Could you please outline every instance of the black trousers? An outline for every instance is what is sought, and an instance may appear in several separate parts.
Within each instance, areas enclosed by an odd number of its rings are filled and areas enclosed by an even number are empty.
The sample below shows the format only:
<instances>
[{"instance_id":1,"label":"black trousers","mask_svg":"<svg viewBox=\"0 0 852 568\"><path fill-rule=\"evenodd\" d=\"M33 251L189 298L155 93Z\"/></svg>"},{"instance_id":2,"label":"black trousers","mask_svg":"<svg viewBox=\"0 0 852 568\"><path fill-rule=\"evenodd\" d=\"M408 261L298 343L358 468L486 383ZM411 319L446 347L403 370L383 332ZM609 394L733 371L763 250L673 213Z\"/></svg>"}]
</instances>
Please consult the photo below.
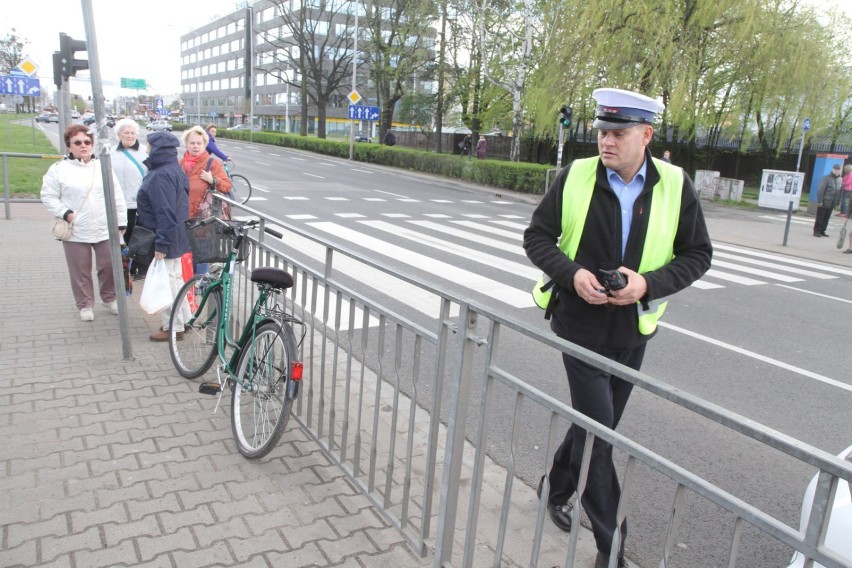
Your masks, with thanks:
<instances>
[{"instance_id":1,"label":"black trousers","mask_svg":"<svg viewBox=\"0 0 852 568\"><path fill-rule=\"evenodd\" d=\"M612 429L617 427L632 391L632 384L563 353L563 360L569 383L573 408L592 419ZM598 550L609 555L616 525L616 513L621 494L618 478L612 459L612 445L596 439L593 446L587 483L581 503L591 522ZM549 476L551 504L565 504L577 488L584 450L586 430L572 424L554 456L553 464ZM644 343L635 349L600 354L636 370L640 369L646 347ZM627 531L626 520L622 526L622 539L619 557L623 556Z\"/></svg>"},{"instance_id":2,"label":"black trousers","mask_svg":"<svg viewBox=\"0 0 852 568\"><path fill-rule=\"evenodd\" d=\"M833 209L834 208L818 207L815 218L814 231L815 234L821 233L826 231Z\"/></svg>"}]
</instances>

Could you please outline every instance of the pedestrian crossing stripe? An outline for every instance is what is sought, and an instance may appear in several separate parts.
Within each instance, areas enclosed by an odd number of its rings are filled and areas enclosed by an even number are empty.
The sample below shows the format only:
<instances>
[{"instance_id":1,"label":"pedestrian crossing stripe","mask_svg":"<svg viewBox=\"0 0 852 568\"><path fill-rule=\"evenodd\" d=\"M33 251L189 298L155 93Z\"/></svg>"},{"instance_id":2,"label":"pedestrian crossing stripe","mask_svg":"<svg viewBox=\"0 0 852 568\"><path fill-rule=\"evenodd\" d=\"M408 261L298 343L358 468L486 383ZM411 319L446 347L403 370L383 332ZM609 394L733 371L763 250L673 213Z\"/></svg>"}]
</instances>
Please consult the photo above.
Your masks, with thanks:
<instances>
[{"instance_id":1,"label":"pedestrian crossing stripe","mask_svg":"<svg viewBox=\"0 0 852 568\"><path fill-rule=\"evenodd\" d=\"M418 220L407 214L384 214L381 219L369 219L357 213L340 213L335 216L351 221L349 225L317 219L314 215L293 215L287 217L304 221L310 227L324 234L332 241L349 243L369 250L372 257L384 257L484 295L496 302L523 309L535 306L528 289L540 274L527 260L522 245L524 223L503 219L454 219L446 215L437 216L423 215ZM731 285L758 286L771 282L794 283L808 279L827 280L843 275L852 276L852 270L721 243L713 243L715 252L710 270L691 286L698 290L715 290ZM343 255L335 255L334 271L364 282L394 298L405 298L405 304L434 318L441 302L436 295ZM308 239L289 234L284 240L287 245L320 263L325 262L326 248ZM485 276L484 272L496 269L506 274L506 278ZM439 251L447 256L440 260L423 249Z\"/></svg>"}]
</instances>

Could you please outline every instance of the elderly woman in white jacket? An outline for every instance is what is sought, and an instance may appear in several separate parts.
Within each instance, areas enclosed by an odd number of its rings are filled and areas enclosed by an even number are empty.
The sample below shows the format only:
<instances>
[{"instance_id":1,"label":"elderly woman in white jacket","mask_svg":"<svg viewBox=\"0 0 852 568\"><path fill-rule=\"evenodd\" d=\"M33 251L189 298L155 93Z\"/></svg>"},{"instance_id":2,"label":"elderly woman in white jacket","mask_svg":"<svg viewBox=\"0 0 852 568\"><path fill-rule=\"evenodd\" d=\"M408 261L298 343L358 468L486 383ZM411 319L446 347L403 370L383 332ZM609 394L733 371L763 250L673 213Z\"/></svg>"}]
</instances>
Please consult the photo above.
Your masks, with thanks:
<instances>
[{"instance_id":1,"label":"elderly woman in white jacket","mask_svg":"<svg viewBox=\"0 0 852 568\"><path fill-rule=\"evenodd\" d=\"M69 239L62 242L70 277L72 292L82 321L94 321L94 288L92 274L92 250L94 250L99 286L99 295L104 306L113 314L118 314L115 284L111 259L105 199L100 164L94 157L93 137L86 126L74 123L65 130L64 139L70 153L66 158L50 167L43 179L41 199L50 213L71 223L73 228ZM125 201L120 185L114 176L113 180L117 220L120 230L124 230L128 222Z\"/></svg>"},{"instance_id":2,"label":"elderly woman in white jacket","mask_svg":"<svg viewBox=\"0 0 852 568\"><path fill-rule=\"evenodd\" d=\"M113 172L118 180L123 192L127 209L127 228L124 236L125 242L129 242L136 224L137 202L137 194L143 179L149 170L144 163L148 156L147 152L140 145L138 138L138 124L132 118L123 118L117 122L114 129L119 141L118 146L111 151L111 160ZM133 271L134 279L141 279L147 270L147 266L140 266L134 261Z\"/></svg>"}]
</instances>

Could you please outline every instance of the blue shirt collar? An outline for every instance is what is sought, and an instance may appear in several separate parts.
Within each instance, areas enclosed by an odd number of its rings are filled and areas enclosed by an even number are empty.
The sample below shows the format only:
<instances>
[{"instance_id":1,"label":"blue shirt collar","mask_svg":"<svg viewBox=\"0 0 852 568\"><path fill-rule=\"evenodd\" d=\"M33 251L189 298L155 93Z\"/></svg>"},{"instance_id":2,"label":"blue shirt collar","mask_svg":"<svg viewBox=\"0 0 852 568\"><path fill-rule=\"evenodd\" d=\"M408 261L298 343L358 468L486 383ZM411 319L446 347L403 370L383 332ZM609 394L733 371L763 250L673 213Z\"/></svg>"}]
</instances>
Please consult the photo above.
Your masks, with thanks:
<instances>
[{"instance_id":1,"label":"blue shirt collar","mask_svg":"<svg viewBox=\"0 0 852 568\"><path fill-rule=\"evenodd\" d=\"M634 177L634 179L629 183L621 179L617 172L607 167L606 169L607 173L607 178L610 182L612 186L614 181L619 181L623 186L630 185L637 182L644 187L644 182L646 178L647 164L647 159L645 159L642 164L639 170Z\"/></svg>"}]
</instances>

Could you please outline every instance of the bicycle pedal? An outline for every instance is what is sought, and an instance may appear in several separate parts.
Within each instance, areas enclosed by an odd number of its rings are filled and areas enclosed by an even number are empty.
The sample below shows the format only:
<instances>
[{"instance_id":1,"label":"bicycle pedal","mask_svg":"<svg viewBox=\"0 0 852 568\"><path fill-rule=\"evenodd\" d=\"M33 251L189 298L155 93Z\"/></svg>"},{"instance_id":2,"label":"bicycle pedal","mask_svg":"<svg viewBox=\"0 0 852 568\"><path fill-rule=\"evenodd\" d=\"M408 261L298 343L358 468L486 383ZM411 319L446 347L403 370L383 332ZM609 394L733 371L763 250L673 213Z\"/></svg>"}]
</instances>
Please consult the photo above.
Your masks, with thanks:
<instances>
[{"instance_id":1,"label":"bicycle pedal","mask_svg":"<svg viewBox=\"0 0 852 568\"><path fill-rule=\"evenodd\" d=\"M218 384L218 382L203 382L199 387L199 393L203 394L212 395L218 395L221 391L221 385Z\"/></svg>"}]
</instances>

